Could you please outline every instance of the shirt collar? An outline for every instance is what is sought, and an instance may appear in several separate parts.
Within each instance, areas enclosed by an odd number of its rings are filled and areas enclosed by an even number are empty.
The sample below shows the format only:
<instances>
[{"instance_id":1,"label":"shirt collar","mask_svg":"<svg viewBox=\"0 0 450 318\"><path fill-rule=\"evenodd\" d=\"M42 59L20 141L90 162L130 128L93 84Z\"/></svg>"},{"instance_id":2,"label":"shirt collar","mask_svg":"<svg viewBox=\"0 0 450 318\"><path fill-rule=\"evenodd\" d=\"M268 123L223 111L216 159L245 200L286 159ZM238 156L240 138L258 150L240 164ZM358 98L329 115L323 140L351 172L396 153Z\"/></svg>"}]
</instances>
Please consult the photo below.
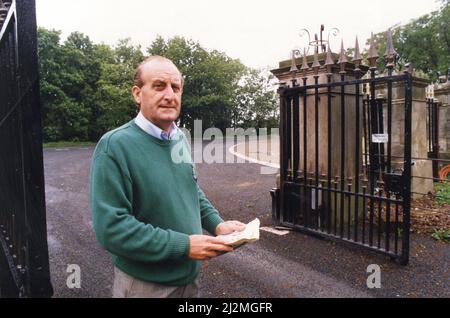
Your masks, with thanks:
<instances>
[{"instance_id":1,"label":"shirt collar","mask_svg":"<svg viewBox=\"0 0 450 318\"><path fill-rule=\"evenodd\" d=\"M164 140L167 141L172 140L174 136L178 133L178 128L173 121L169 129L169 133L168 134L160 128L147 119L140 111L135 120L136 125L140 127L143 130L152 136L160 140Z\"/></svg>"}]
</instances>

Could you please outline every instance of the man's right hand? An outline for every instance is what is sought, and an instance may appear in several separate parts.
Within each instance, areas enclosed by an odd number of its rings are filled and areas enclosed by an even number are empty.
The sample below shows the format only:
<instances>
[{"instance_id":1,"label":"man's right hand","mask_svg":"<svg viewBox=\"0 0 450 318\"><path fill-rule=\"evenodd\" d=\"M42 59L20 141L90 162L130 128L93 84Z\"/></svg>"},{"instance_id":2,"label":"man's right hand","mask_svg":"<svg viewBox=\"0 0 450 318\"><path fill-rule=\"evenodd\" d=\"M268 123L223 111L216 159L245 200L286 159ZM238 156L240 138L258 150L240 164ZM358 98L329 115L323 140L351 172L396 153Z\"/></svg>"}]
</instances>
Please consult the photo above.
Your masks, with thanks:
<instances>
[{"instance_id":1,"label":"man's right hand","mask_svg":"<svg viewBox=\"0 0 450 318\"><path fill-rule=\"evenodd\" d=\"M224 244L222 240L215 237L203 235L190 235L189 238L190 243L189 258L196 260L208 260L224 253L233 251L233 248L229 246Z\"/></svg>"}]
</instances>

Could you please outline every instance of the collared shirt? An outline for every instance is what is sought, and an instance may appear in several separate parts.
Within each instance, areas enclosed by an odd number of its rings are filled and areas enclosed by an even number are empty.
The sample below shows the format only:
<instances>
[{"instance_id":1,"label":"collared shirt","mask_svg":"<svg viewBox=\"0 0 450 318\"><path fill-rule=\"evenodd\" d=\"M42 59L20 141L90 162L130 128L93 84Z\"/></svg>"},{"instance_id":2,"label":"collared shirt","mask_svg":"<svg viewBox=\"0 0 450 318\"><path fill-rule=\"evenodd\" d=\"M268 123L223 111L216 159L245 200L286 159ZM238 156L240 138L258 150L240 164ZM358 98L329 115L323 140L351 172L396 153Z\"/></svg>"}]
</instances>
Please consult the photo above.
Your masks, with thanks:
<instances>
[{"instance_id":1,"label":"collared shirt","mask_svg":"<svg viewBox=\"0 0 450 318\"><path fill-rule=\"evenodd\" d=\"M161 140L166 141L172 140L179 130L177 126L176 126L174 122L171 125L169 129L169 133L167 133L147 119L140 111L135 120L136 125L149 134L154 137Z\"/></svg>"}]
</instances>

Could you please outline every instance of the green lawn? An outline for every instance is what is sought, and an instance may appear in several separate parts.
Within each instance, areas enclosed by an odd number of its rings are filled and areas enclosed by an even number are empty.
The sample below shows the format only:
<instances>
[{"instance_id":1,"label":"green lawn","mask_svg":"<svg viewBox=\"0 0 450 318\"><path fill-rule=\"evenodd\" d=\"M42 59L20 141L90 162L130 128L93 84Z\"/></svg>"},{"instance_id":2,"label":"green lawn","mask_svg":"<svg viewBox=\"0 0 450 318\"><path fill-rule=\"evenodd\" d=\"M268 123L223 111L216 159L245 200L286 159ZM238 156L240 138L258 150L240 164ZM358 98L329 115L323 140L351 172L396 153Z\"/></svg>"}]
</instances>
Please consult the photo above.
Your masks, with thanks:
<instances>
[{"instance_id":1,"label":"green lawn","mask_svg":"<svg viewBox=\"0 0 450 318\"><path fill-rule=\"evenodd\" d=\"M53 142L43 143L43 148L60 148L79 147L93 147L97 144L93 142L83 142L65 141L61 141L59 142Z\"/></svg>"}]
</instances>

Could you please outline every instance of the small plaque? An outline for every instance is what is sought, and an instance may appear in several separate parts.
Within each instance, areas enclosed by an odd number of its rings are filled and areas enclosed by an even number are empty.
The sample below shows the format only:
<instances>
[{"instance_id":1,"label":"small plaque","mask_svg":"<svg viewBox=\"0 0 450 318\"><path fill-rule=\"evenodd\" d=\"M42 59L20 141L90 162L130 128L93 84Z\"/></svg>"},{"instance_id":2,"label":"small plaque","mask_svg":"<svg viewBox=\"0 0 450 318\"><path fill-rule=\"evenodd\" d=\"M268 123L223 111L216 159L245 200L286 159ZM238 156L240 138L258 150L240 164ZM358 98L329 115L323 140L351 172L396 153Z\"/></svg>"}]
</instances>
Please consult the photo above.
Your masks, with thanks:
<instances>
[{"instance_id":1,"label":"small plaque","mask_svg":"<svg viewBox=\"0 0 450 318\"><path fill-rule=\"evenodd\" d=\"M389 139L389 138L388 134L372 134L372 142L375 143L388 143Z\"/></svg>"}]
</instances>

